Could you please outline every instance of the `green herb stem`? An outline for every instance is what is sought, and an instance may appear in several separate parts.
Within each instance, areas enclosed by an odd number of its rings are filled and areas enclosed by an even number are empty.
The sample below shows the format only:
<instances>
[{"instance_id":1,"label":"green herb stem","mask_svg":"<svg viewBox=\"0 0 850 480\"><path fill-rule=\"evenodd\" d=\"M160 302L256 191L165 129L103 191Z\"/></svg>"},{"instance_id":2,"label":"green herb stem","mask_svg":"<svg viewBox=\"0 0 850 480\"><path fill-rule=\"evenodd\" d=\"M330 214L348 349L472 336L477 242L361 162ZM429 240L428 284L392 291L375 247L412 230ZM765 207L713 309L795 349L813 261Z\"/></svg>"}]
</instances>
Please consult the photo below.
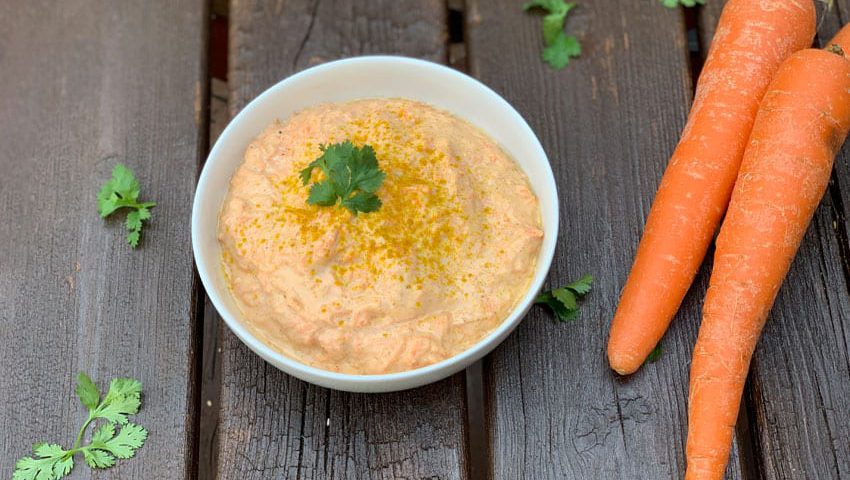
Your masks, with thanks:
<instances>
[{"instance_id":1,"label":"green herb stem","mask_svg":"<svg viewBox=\"0 0 850 480\"><path fill-rule=\"evenodd\" d=\"M94 418L92 414L90 413L87 418L79 432L74 443L72 447L71 452L75 452L80 450L79 447L82 441L85 432L90 424Z\"/></svg>"}]
</instances>

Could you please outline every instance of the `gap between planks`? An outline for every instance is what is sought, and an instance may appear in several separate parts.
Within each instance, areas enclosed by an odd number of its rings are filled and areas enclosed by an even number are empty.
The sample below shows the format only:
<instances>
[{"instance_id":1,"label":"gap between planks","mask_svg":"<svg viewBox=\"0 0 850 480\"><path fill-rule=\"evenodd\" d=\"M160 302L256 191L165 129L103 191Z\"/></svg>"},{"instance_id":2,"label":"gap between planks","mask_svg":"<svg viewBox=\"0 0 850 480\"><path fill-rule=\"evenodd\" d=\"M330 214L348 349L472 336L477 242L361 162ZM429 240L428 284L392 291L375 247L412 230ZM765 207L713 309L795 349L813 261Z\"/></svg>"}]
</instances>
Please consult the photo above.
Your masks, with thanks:
<instances>
[{"instance_id":1,"label":"gap between planks","mask_svg":"<svg viewBox=\"0 0 850 480\"><path fill-rule=\"evenodd\" d=\"M196 278L196 329L200 333L198 371L193 377L198 385L196 399L196 411L195 478L203 480L217 478L217 434L221 380L219 336L221 321L205 292L198 278ZM207 140L201 151L203 156L199 163L199 175L211 147L215 142L229 120L227 101L228 90L224 78L218 78L226 70L227 48L227 1L209 0L205 28L207 50L204 56L206 64L207 93L203 103L206 107L203 117Z\"/></svg>"},{"instance_id":2,"label":"gap between planks","mask_svg":"<svg viewBox=\"0 0 850 480\"><path fill-rule=\"evenodd\" d=\"M742 398L742 403L735 428L735 439L741 472L742 480L755 480L763 478L760 462L760 448L755 430L757 426L754 421L753 410L753 398L751 394L752 384L749 372ZM684 34L687 42L688 58L692 80L693 93L695 94L697 83L706 59L710 45L706 40L706 35L701 30L702 20L701 16L702 6L691 8L681 8L684 20L685 30ZM712 247L708 255L713 251Z\"/></svg>"},{"instance_id":3,"label":"gap between planks","mask_svg":"<svg viewBox=\"0 0 850 480\"><path fill-rule=\"evenodd\" d=\"M196 403L199 413L196 420L197 444L195 455L197 478L204 480L217 478L217 438L218 416L221 383L219 334L222 326L219 318L199 284L196 318L201 332L202 355L199 360L200 370L197 377L201 386L196 397ZM228 121L228 92L226 80L215 78L214 71L217 55L227 58L227 2L212 1L206 35L214 37L223 22L224 41L218 42L215 37L208 40L209 50L207 58L208 74L206 122L208 142L203 150L205 156ZM489 448L485 416L483 367L479 360L465 371L465 384L467 433L468 479L473 480L489 479ZM460 71L467 72L467 52L464 35L466 21L464 0L446 0L446 20L449 34L447 38L447 64Z\"/></svg>"},{"instance_id":4,"label":"gap between planks","mask_svg":"<svg viewBox=\"0 0 850 480\"><path fill-rule=\"evenodd\" d=\"M467 433L466 449L467 453L468 476L469 480L485 480L490 478L490 449L487 430L485 398L485 380L482 359L465 369L465 390ZM468 74L468 53L466 41L466 9L465 0L446 0L446 18L448 34L447 39L447 63L450 67Z\"/></svg>"}]
</instances>

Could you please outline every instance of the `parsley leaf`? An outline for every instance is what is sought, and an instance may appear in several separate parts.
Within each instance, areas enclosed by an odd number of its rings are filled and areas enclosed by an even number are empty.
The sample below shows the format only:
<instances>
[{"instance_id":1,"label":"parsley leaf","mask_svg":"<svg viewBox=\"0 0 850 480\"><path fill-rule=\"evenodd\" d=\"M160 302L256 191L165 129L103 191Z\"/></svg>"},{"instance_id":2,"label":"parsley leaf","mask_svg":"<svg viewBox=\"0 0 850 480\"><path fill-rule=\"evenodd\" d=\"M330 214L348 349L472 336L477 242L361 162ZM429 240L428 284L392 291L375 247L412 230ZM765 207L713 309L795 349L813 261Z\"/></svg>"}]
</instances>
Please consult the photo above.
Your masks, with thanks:
<instances>
[{"instance_id":1,"label":"parsley leaf","mask_svg":"<svg viewBox=\"0 0 850 480\"><path fill-rule=\"evenodd\" d=\"M681 5L687 7L693 7L697 5L704 5L706 0L660 0L663 5L668 8L675 8Z\"/></svg>"},{"instance_id":2,"label":"parsley leaf","mask_svg":"<svg viewBox=\"0 0 850 480\"><path fill-rule=\"evenodd\" d=\"M112 170L112 178L103 185L97 196L98 210L101 217L105 218L121 208L129 208L134 209L127 216L125 224L128 231L127 238L128 243L134 248L138 245L144 220L148 220L151 216L150 209L155 206L156 202L139 202L140 184L131 170L122 164L117 164Z\"/></svg>"},{"instance_id":3,"label":"parsley leaf","mask_svg":"<svg viewBox=\"0 0 850 480\"><path fill-rule=\"evenodd\" d=\"M380 168L373 148L368 145L358 148L349 141L320 147L323 155L312 162L299 173L303 186L311 181L313 169L318 168L324 173L324 179L311 185L307 201L310 205L332 206L338 203L356 216L359 213L369 213L377 210L383 205L375 193L382 184L386 175Z\"/></svg>"},{"instance_id":4,"label":"parsley leaf","mask_svg":"<svg viewBox=\"0 0 850 480\"><path fill-rule=\"evenodd\" d=\"M131 458L144 443L147 437L147 430L140 426L127 421L127 415L137 413L140 405L141 382L130 379L113 379L106 394L101 400L100 393L92 380L85 373L79 373L76 391L81 403L90 411L88 417L80 430L73 446L69 451L56 444L38 443L33 446L33 457L24 457L17 462L12 480L57 480L69 474L74 466L73 456L82 452L85 461L91 468L105 468L113 466L117 459ZM80 445L89 425L97 418L107 420L93 434L88 445ZM116 434L115 423L124 425Z\"/></svg>"},{"instance_id":5,"label":"parsley leaf","mask_svg":"<svg viewBox=\"0 0 850 480\"><path fill-rule=\"evenodd\" d=\"M585 275L580 279L560 288L541 293L535 300L535 304L545 305L551 309L559 321L565 322L577 319L579 315L579 310L578 301L591 291L593 279L591 275Z\"/></svg>"},{"instance_id":6,"label":"parsley leaf","mask_svg":"<svg viewBox=\"0 0 850 480\"><path fill-rule=\"evenodd\" d=\"M563 0L534 0L527 3L522 7L526 11L536 8L544 9L547 13L543 20L543 34L546 47L542 54L543 60L555 69L563 69L569 62L570 58L578 57L581 53L581 46L575 36L565 34L563 30L567 14L576 7L576 3L567 3Z\"/></svg>"}]
</instances>

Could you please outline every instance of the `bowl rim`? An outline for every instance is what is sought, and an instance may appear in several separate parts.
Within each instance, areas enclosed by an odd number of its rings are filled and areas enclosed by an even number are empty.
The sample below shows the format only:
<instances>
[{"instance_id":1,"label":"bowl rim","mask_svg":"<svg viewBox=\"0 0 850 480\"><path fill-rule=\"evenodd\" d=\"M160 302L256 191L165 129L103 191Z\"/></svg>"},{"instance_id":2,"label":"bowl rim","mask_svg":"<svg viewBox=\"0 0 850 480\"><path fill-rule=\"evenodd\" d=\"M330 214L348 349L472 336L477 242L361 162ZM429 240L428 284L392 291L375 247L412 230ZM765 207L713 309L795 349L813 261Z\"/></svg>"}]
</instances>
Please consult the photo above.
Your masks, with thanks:
<instances>
[{"instance_id":1,"label":"bowl rim","mask_svg":"<svg viewBox=\"0 0 850 480\"><path fill-rule=\"evenodd\" d=\"M191 237L194 260L200 280L211 303L233 333L256 354L276 368L284 370L277 363L284 365L293 372L284 371L308 382L322 385L343 384L347 387L329 387L345 390L352 385L373 385L384 386L395 383L408 383L414 386L435 382L447 377L459 370L449 371L454 365L471 363L487 354L502 342L524 318L547 278L554 256L560 221L560 211L556 184L549 160L536 134L519 112L499 94L476 78L441 64L425 60L395 55L365 55L331 61L299 71L275 83L249 102L230 120L207 155L196 185L192 208ZM201 257L201 218L212 213L219 216L221 205L214 209L204 209L202 204L203 192L210 187L208 181L220 151L230 132L256 109L279 91L284 90L293 82L312 76L324 74L342 66L371 62L389 62L401 65L424 67L450 77L452 81L463 82L492 98L507 117L522 130L523 136L528 136L538 158L545 162L543 186L552 192L552 235L543 239L540 256L531 281L525 294L495 328L468 348L457 354L432 364L410 370L381 374L359 374L343 373L311 366L275 350L252 333L222 301L211 279L217 267L213 268ZM476 124L448 108L439 107L479 128ZM435 374L439 377L422 383L415 383L415 379L428 377ZM546 218L541 214L541 221L545 227Z\"/></svg>"}]
</instances>

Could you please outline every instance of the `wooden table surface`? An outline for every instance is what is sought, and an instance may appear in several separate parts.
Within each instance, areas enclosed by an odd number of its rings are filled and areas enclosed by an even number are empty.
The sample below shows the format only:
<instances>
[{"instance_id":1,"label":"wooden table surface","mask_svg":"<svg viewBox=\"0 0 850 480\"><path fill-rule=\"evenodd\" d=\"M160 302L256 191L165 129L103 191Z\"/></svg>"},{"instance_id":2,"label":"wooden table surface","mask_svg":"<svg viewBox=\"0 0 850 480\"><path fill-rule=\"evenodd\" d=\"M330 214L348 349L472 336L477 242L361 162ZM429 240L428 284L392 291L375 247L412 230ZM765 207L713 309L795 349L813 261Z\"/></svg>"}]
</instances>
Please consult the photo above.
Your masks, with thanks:
<instances>
[{"instance_id":1,"label":"wooden table surface","mask_svg":"<svg viewBox=\"0 0 850 480\"><path fill-rule=\"evenodd\" d=\"M85 415L74 394L76 371L85 371L102 384L114 376L133 376L145 383L143 409L135 419L151 431L137 457L96 475L80 462L70 478L173 479L481 478L518 479L569 478L680 479L684 470L689 362L711 263L707 261L663 343L663 358L628 378L611 374L604 355L607 330L659 179L686 119L694 84L723 0L692 10L663 8L657 0L582 0L566 25L583 43L583 55L559 72L541 63L540 16L522 13L520 0L230 0L227 80L231 116L262 91L294 72L328 60L364 54L394 53L447 63L483 81L515 105L538 134L552 162L561 198L560 238L549 280L555 286L589 271L597 280L579 321L561 325L537 307L507 341L469 371L413 391L379 395L349 394L316 387L281 373L255 356L220 322L205 298L192 264L189 221L194 187L209 145L210 7L207 0L150 0L142 3L101 0L11 0L0 3L0 393L0 476L9 477L16 459L29 453L32 442L50 440L69 445ZM846 212L850 209L850 147L837 160L832 182L777 301L754 358L727 478L733 479L850 479L850 247ZM124 244L121 220L100 220L93 197L117 161L131 166L142 180L144 198L159 202L138 251ZM829 12L821 8L818 43L824 43L850 16L850 0L838 0Z\"/></svg>"}]
</instances>

